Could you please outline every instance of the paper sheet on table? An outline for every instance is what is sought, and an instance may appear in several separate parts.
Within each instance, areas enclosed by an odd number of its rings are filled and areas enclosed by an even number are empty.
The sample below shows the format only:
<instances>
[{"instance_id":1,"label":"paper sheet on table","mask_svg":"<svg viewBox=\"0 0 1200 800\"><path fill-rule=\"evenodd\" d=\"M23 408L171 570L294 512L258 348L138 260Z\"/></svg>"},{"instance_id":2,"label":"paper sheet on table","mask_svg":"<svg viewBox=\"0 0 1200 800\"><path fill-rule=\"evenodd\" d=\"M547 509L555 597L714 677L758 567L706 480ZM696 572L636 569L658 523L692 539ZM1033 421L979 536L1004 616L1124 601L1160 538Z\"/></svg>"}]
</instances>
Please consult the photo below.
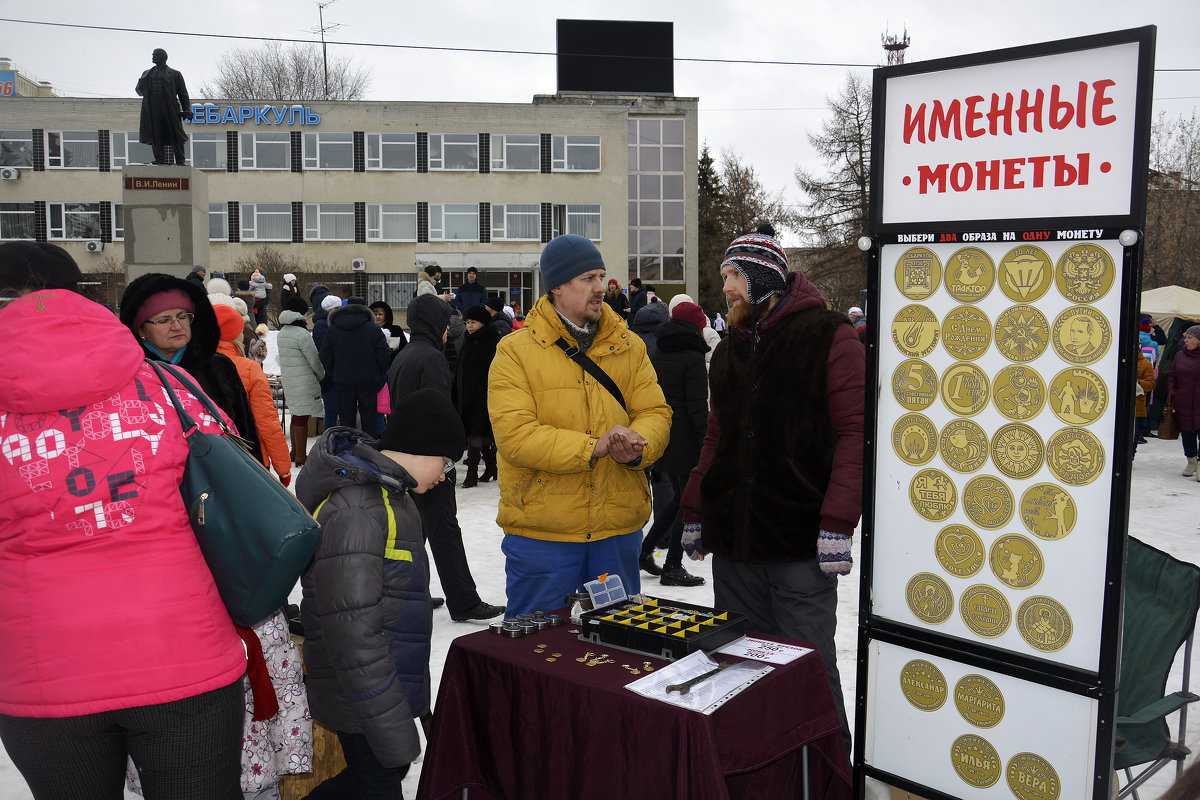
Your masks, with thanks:
<instances>
[{"instance_id":1,"label":"paper sheet on table","mask_svg":"<svg viewBox=\"0 0 1200 800\"><path fill-rule=\"evenodd\" d=\"M716 652L724 653L744 658L781 664L786 664L814 651L810 648L759 639L747 636L742 637L720 648Z\"/></svg>"},{"instance_id":2,"label":"paper sheet on table","mask_svg":"<svg viewBox=\"0 0 1200 800\"><path fill-rule=\"evenodd\" d=\"M774 667L748 662L738 663L693 686L688 693L666 692L666 686L682 683L717 668L719 664L701 650L691 654L626 685L628 689L646 697L682 707L708 715L756 681L772 671Z\"/></svg>"}]
</instances>

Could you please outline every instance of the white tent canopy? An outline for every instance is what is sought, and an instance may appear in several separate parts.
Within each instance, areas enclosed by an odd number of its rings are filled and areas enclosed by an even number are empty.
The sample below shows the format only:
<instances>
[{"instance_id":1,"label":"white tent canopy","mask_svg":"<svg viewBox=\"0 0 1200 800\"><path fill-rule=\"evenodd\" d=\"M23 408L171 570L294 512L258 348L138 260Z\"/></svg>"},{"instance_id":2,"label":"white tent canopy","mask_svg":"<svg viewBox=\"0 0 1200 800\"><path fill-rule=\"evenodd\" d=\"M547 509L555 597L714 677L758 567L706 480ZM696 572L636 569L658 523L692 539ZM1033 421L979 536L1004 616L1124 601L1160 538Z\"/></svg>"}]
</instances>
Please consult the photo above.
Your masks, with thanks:
<instances>
[{"instance_id":1,"label":"white tent canopy","mask_svg":"<svg viewBox=\"0 0 1200 800\"><path fill-rule=\"evenodd\" d=\"M1170 285L1142 292L1140 309L1143 316L1154 316L1163 330L1169 335L1175 319L1180 317L1192 320L1200 320L1200 292L1175 285Z\"/></svg>"}]
</instances>

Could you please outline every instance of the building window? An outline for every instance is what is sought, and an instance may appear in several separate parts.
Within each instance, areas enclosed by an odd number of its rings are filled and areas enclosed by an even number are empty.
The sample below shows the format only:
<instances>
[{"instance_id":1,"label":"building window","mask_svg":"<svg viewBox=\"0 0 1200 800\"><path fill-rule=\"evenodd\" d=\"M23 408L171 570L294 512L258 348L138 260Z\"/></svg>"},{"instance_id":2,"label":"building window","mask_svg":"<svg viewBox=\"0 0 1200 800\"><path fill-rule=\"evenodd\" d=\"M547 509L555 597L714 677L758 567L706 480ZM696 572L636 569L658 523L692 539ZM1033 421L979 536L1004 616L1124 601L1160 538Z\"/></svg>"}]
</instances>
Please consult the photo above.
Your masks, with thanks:
<instances>
[{"instance_id":1,"label":"building window","mask_svg":"<svg viewBox=\"0 0 1200 800\"><path fill-rule=\"evenodd\" d=\"M240 157L242 169L278 170L290 170L290 136L288 132L277 133L267 132L242 132L240 136Z\"/></svg>"},{"instance_id":2,"label":"building window","mask_svg":"<svg viewBox=\"0 0 1200 800\"><path fill-rule=\"evenodd\" d=\"M51 168L76 169L97 169L99 165L99 143L97 131L46 131L47 166Z\"/></svg>"},{"instance_id":3,"label":"building window","mask_svg":"<svg viewBox=\"0 0 1200 800\"><path fill-rule=\"evenodd\" d=\"M556 204L553 208L553 236L565 234L574 234L598 241L602 239L601 208L600 204Z\"/></svg>"},{"instance_id":4,"label":"building window","mask_svg":"<svg viewBox=\"0 0 1200 800\"><path fill-rule=\"evenodd\" d=\"M573 171L598 172L601 168L600 135L553 135L552 140L552 171Z\"/></svg>"},{"instance_id":5,"label":"building window","mask_svg":"<svg viewBox=\"0 0 1200 800\"><path fill-rule=\"evenodd\" d=\"M366 138L366 169L371 170L417 170L417 133L367 133Z\"/></svg>"},{"instance_id":6,"label":"building window","mask_svg":"<svg viewBox=\"0 0 1200 800\"><path fill-rule=\"evenodd\" d=\"M631 118L628 123L628 150L630 170L628 177L628 261L630 275L653 281L683 281L685 197L684 165L685 124L682 118Z\"/></svg>"},{"instance_id":7,"label":"building window","mask_svg":"<svg viewBox=\"0 0 1200 800\"><path fill-rule=\"evenodd\" d=\"M540 170L540 134L492 134L490 139L491 161L491 169L495 171L531 171L536 172Z\"/></svg>"},{"instance_id":8,"label":"building window","mask_svg":"<svg viewBox=\"0 0 1200 800\"><path fill-rule=\"evenodd\" d=\"M37 203L0 203L0 239L35 239L36 225Z\"/></svg>"},{"instance_id":9,"label":"building window","mask_svg":"<svg viewBox=\"0 0 1200 800\"><path fill-rule=\"evenodd\" d=\"M48 233L50 239L69 240L97 240L101 238L100 203L66 203L52 202L48 204Z\"/></svg>"},{"instance_id":10,"label":"building window","mask_svg":"<svg viewBox=\"0 0 1200 800\"><path fill-rule=\"evenodd\" d=\"M117 203L112 203L112 218L113 226L112 241L124 241L124 235L123 204Z\"/></svg>"},{"instance_id":11,"label":"building window","mask_svg":"<svg viewBox=\"0 0 1200 800\"><path fill-rule=\"evenodd\" d=\"M354 152L353 133L305 133L303 137L304 169L309 170L352 170Z\"/></svg>"},{"instance_id":12,"label":"building window","mask_svg":"<svg viewBox=\"0 0 1200 800\"><path fill-rule=\"evenodd\" d=\"M191 157L190 161L193 168L226 171L227 164L228 141L224 132L198 132L190 134Z\"/></svg>"},{"instance_id":13,"label":"building window","mask_svg":"<svg viewBox=\"0 0 1200 800\"><path fill-rule=\"evenodd\" d=\"M491 204L492 222L492 241L508 240L538 241L540 237L540 204L513 204Z\"/></svg>"},{"instance_id":14,"label":"building window","mask_svg":"<svg viewBox=\"0 0 1200 800\"><path fill-rule=\"evenodd\" d=\"M367 241L417 241L417 203L402 203L400 204L367 204Z\"/></svg>"},{"instance_id":15,"label":"building window","mask_svg":"<svg viewBox=\"0 0 1200 800\"><path fill-rule=\"evenodd\" d=\"M429 206L430 228L429 237L430 241L479 241L479 208L477 204L431 204Z\"/></svg>"},{"instance_id":16,"label":"building window","mask_svg":"<svg viewBox=\"0 0 1200 800\"><path fill-rule=\"evenodd\" d=\"M32 130L0 130L0 166L27 167L33 167L33 151Z\"/></svg>"},{"instance_id":17,"label":"building window","mask_svg":"<svg viewBox=\"0 0 1200 800\"><path fill-rule=\"evenodd\" d=\"M139 134L135 131L111 131L110 135L111 145L111 156L110 161L112 169L117 169L129 164L151 164L154 160L153 148L149 145L138 142Z\"/></svg>"},{"instance_id":18,"label":"building window","mask_svg":"<svg viewBox=\"0 0 1200 800\"><path fill-rule=\"evenodd\" d=\"M304 240L337 241L354 241L354 203L306 203L304 207Z\"/></svg>"},{"instance_id":19,"label":"building window","mask_svg":"<svg viewBox=\"0 0 1200 800\"><path fill-rule=\"evenodd\" d=\"M241 229L241 241L292 241L291 218L291 203L242 203L240 207Z\"/></svg>"},{"instance_id":20,"label":"building window","mask_svg":"<svg viewBox=\"0 0 1200 800\"><path fill-rule=\"evenodd\" d=\"M478 171L479 161L479 138L477 134L431 133L429 137L429 170L463 170Z\"/></svg>"},{"instance_id":21,"label":"building window","mask_svg":"<svg viewBox=\"0 0 1200 800\"><path fill-rule=\"evenodd\" d=\"M228 205L225 203L209 203L209 241L228 241Z\"/></svg>"}]
</instances>

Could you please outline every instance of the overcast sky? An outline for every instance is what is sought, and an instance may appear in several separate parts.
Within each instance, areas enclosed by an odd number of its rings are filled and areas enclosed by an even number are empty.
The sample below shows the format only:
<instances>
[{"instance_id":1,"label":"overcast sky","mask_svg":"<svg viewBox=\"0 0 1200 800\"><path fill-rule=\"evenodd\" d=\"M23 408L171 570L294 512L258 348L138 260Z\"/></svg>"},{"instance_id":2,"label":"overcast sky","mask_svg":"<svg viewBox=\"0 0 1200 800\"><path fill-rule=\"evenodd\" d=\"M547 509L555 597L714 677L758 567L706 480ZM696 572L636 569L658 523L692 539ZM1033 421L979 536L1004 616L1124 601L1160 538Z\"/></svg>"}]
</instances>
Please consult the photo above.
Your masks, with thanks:
<instances>
[{"instance_id":1,"label":"overcast sky","mask_svg":"<svg viewBox=\"0 0 1200 800\"><path fill-rule=\"evenodd\" d=\"M620 0L561 2L523 0L501 3L478 0L336 0L323 11L331 54L356 58L373 72L367 99L525 103L556 90L554 57L347 45L355 43L554 52L556 18L673 21L675 57L877 65L884 59L880 34L908 30L910 62L1157 24L1157 69L1194 68L1192 72L1155 72L1155 113L1191 115L1200 103L1200 0L1010 0L994 3L876 0L742 0ZM729 147L754 166L767 189L784 192L791 203L799 199L792 175L796 165L819 168L805 135L825 117L825 100L839 90L848 67L678 62L675 67L675 94L699 98L699 133L716 154ZM213 76L213 64L226 49L255 43L223 38L54 27L0 21L0 54L68 96L134 97L133 87L156 46L169 50L171 65L183 72L192 92ZM200 34L317 39L318 7L312 0L205 0L193 3L61 0L44 4L0 0L0 18ZM870 67L854 68L869 80Z\"/></svg>"}]
</instances>

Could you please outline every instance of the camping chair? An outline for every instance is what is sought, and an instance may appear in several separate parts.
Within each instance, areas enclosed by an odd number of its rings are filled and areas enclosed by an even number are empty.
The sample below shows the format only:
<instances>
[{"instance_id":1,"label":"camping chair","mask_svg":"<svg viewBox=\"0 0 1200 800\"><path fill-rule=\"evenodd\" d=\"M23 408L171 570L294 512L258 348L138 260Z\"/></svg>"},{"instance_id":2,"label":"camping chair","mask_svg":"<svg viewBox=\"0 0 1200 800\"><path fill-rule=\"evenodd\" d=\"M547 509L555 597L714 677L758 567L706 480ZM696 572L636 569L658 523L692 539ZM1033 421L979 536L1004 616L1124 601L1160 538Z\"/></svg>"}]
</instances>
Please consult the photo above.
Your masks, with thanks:
<instances>
[{"instance_id":1,"label":"camping chair","mask_svg":"<svg viewBox=\"0 0 1200 800\"><path fill-rule=\"evenodd\" d=\"M1124 628L1117 724L1118 749L1113 767L1125 773L1126 784L1118 796L1138 798L1137 788L1173 760L1177 763L1176 778L1182 772L1184 759L1192 752L1186 745L1187 706L1200 698L1189 691L1191 657L1194 632L1200 601L1200 567L1178 560L1130 536L1128 546L1124 609ZM1181 644L1185 647L1181 690L1168 694L1166 687L1171 668ZM1178 738L1173 741L1165 718L1178 712ZM1134 778L1132 767L1148 765Z\"/></svg>"}]
</instances>

